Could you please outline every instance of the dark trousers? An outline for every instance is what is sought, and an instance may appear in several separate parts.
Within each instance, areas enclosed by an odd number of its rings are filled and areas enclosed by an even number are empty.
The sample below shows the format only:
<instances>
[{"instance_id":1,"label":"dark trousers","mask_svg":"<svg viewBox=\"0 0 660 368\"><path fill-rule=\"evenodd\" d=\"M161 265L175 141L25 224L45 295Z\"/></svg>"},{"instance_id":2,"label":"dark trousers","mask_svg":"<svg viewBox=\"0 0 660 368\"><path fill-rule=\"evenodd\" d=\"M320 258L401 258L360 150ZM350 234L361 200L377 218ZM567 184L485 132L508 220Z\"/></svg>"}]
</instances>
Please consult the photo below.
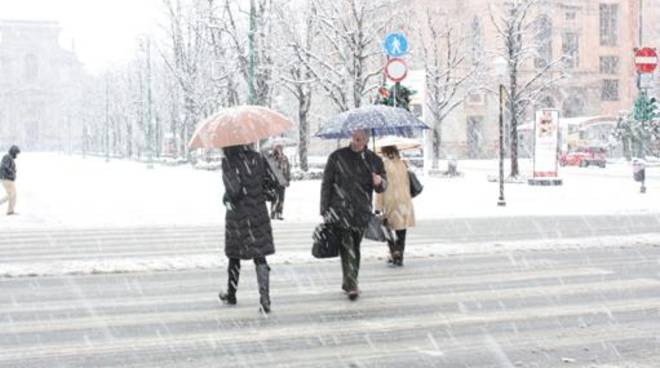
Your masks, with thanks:
<instances>
[{"instance_id":1,"label":"dark trousers","mask_svg":"<svg viewBox=\"0 0 660 368\"><path fill-rule=\"evenodd\" d=\"M285 192L286 188L284 187L279 187L276 191L275 201L272 202L271 207L271 218L282 217L284 201L285 197Z\"/></svg>"},{"instance_id":2,"label":"dark trousers","mask_svg":"<svg viewBox=\"0 0 660 368\"><path fill-rule=\"evenodd\" d=\"M395 257L402 261L405 247L406 236L407 230L403 229L404 230L395 230L395 239L389 239L387 240L390 251L391 256L394 261Z\"/></svg>"},{"instance_id":3,"label":"dark trousers","mask_svg":"<svg viewBox=\"0 0 660 368\"><path fill-rule=\"evenodd\" d=\"M365 230L353 228L349 229L338 227L336 231L338 236L341 240L341 244L339 248L339 253L341 260L342 272L343 276L342 289L346 291L350 291L358 288L358 277L360 265L360 246Z\"/></svg>"}]
</instances>

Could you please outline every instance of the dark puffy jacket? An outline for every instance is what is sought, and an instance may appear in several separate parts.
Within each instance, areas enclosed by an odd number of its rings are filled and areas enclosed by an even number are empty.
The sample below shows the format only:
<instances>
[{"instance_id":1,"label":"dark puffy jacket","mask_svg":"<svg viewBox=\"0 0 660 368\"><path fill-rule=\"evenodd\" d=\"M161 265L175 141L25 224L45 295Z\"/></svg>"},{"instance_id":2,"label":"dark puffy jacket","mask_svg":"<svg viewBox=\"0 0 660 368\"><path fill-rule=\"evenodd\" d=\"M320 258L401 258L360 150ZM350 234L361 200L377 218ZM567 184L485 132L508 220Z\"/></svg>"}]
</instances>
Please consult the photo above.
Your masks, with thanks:
<instances>
[{"instance_id":1,"label":"dark puffy jacket","mask_svg":"<svg viewBox=\"0 0 660 368\"><path fill-rule=\"evenodd\" d=\"M275 251L269 214L266 206L264 192L266 188L275 186L272 174L267 168L267 163L262 155L244 146L224 148L225 156L222 162L223 181L225 188L223 201L227 207L225 222L225 253L228 258L251 259L272 255Z\"/></svg>"},{"instance_id":2,"label":"dark puffy jacket","mask_svg":"<svg viewBox=\"0 0 660 368\"><path fill-rule=\"evenodd\" d=\"M321 191L321 213L326 219L343 227L366 228L369 216L372 211L372 196L374 190L379 193L385 191L387 184L387 179L382 159L373 152L367 149L360 152L354 152L349 146L337 150L330 155L325 167ZM377 187L373 185L372 173L380 174L384 183Z\"/></svg>"},{"instance_id":3,"label":"dark puffy jacket","mask_svg":"<svg viewBox=\"0 0 660 368\"><path fill-rule=\"evenodd\" d=\"M15 181L16 177L16 169L15 160L17 156L20 152L20 149L16 146L12 146L7 153L3 158L0 164L0 180L6 180Z\"/></svg>"}]
</instances>

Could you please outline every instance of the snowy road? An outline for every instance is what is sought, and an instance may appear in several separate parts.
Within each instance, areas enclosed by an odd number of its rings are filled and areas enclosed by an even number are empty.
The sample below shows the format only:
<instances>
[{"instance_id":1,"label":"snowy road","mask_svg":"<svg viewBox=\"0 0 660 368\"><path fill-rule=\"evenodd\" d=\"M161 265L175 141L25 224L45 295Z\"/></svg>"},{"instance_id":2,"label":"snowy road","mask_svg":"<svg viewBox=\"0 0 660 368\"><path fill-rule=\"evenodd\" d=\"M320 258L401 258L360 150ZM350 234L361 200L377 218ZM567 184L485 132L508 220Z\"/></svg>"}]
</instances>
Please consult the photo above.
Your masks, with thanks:
<instances>
[{"instance_id":1,"label":"snowy road","mask_svg":"<svg viewBox=\"0 0 660 368\"><path fill-rule=\"evenodd\" d=\"M9 278L0 279L0 367L351 367L660 367L660 246L621 243L617 247L572 249L521 250L498 253L449 255L435 258L409 258L404 269L388 269L382 260L365 260L361 275L362 298L352 304L339 292L340 272L337 261L273 265L271 284L274 313L266 319L258 314L256 284L252 265L244 264L236 308L220 306L214 298L225 277L219 269L115 274Z\"/></svg>"},{"instance_id":2,"label":"snowy road","mask_svg":"<svg viewBox=\"0 0 660 368\"><path fill-rule=\"evenodd\" d=\"M162 226L83 229L70 229L6 230L0 238L0 276L20 276L104 273L182 269L206 269L220 267L225 261L222 250L224 239L223 226L189 226ZM616 245L625 238L629 242L645 236L660 243L660 218L656 213L631 215L549 216L518 216L512 217L421 220L416 227L409 231L407 251L411 256L424 257L525 248L543 249L563 244L572 247ZM301 223L273 222L277 253L270 261L277 263L310 262L311 235L316 223ZM386 252L384 244L365 241L362 252L366 258L382 258Z\"/></svg>"}]
</instances>

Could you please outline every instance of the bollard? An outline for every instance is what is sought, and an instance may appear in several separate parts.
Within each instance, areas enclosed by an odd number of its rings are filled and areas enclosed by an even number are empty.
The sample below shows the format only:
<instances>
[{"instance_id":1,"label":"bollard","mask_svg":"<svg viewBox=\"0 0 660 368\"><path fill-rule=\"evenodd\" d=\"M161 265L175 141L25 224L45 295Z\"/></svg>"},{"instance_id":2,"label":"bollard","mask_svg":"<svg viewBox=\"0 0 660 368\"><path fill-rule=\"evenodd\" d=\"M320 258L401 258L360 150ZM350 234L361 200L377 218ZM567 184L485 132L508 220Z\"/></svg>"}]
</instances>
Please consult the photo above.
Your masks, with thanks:
<instances>
[{"instance_id":1,"label":"bollard","mask_svg":"<svg viewBox=\"0 0 660 368\"><path fill-rule=\"evenodd\" d=\"M634 180L641 183L640 189L640 193L646 193L645 180L645 170L646 164L644 160L640 159L633 159L633 176Z\"/></svg>"},{"instance_id":2,"label":"bollard","mask_svg":"<svg viewBox=\"0 0 660 368\"><path fill-rule=\"evenodd\" d=\"M456 159L453 158L449 158L448 160L447 167L447 175L453 177L457 175L457 163Z\"/></svg>"}]
</instances>

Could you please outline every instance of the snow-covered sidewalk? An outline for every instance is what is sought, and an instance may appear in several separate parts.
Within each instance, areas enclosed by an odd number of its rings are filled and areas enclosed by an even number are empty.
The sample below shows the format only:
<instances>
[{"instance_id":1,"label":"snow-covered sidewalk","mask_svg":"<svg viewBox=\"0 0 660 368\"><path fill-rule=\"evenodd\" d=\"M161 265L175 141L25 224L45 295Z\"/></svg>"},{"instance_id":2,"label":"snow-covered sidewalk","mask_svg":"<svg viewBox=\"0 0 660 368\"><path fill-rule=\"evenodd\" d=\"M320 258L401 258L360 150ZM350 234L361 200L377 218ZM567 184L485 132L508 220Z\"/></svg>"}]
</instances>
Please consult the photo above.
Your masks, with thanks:
<instances>
[{"instance_id":1,"label":"snow-covered sidewalk","mask_svg":"<svg viewBox=\"0 0 660 368\"><path fill-rule=\"evenodd\" d=\"M102 158L40 153L23 153L17 159L18 173L17 187L18 191L17 216L0 216L0 228L21 229L52 227L64 228L169 225L191 225L222 224L224 217L224 208L220 202L223 191L220 171L196 170L189 166L157 166L150 170L142 163L119 160L106 161ZM529 216L538 215L660 213L660 176L654 172L654 168L647 170L647 193L639 194L639 184L633 181L629 165L622 163L611 164L606 168L561 168L564 185L556 187L530 186L526 184L505 184L506 208L496 206L499 186L486 178L497 173L497 160L459 161L459 170L465 174L461 177L449 179L420 177L425 187L424 192L414 201L418 219L465 217ZM286 193L285 216L287 222L316 222L320 220L318 213L320 188L320 180L294 181ZM529 160L521 160L522 173L530 172Z\"/></svg>"}]
</instances>

